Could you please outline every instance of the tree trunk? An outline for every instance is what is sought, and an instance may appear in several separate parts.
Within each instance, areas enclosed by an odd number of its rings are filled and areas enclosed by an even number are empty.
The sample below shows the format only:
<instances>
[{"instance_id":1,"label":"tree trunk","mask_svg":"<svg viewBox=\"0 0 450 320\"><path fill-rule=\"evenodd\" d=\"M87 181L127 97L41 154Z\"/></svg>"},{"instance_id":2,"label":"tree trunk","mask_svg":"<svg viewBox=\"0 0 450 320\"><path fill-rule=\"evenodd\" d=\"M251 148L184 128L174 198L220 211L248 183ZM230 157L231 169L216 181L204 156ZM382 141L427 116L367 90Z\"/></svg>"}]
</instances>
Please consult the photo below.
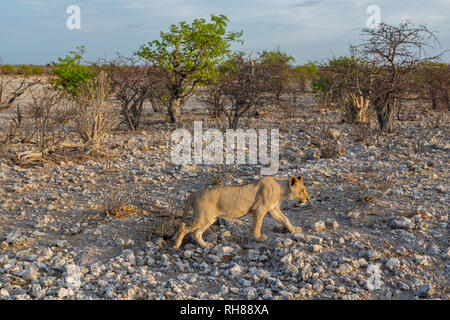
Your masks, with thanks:
<instances>
[{"instance_id":1,"label":"tree trunk","mask_svg":"<svg viewBox=\"0 0 450 320\"><path fill-rule=\"evenodd\" d=\"M396 107L395 100L388 99L390 100L380 106L378 104L376 107L377 117L379 125L380 131L383 132L388 133L392 132L393 128L393 125L396 113Z\"/></svg>"},{"instance_id":2,"label":"tree trunk","mask_svg":"<svg viewBox=\"0 0 450 320\"><path fill-rule=\"evenodd\" d=\"M173 97L175 98L171 98L170 104L168 110L169 122L171 123L175 123L175 124L179 123L181 115L181 113L182 99L178 97Z\"/></svg>"}]
</instances>

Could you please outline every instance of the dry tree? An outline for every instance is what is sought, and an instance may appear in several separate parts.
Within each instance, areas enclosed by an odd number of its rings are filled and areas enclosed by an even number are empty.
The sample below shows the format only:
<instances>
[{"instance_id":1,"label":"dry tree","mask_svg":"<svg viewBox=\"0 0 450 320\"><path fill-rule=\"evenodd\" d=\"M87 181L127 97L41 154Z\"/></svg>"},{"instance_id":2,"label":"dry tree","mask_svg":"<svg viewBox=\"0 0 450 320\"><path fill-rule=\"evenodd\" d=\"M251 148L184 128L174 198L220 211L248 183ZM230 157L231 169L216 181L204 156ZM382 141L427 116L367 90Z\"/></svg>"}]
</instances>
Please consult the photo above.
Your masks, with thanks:
<instances>
[{"instance_id":1,"label":"dry tree","mask_svg":"<svg viewBox=\"0 0 450 320\"><path fill-rule=\"evenodd\" d=\"M75 127L81 138L87 146L94 149L98 147L101 139L119 124L119 114L116 109L114 103L114 91L107 76L106 72L101 71L98 75L90 79L85 83L81 85L77 93L74 98L74 110L77 115L74 119Z\"/></svg>"},{"instance_id":2,"label":"dry tree","mask_svg":"<svg viewBox=\"0 0 450 320\"><path fill-rule=\"evenodd\" d=\"M119 56L117 59L106 64L103 69L107 71L112 86L115 90L115 97L121 108L121 112L124 122L128 125L129 129L133 131L137 130L141 123L141 120L144 109L144 103L150 100L156 112L160 105L159 103L166 90L161 70L155 66L149 65L147 61L134 57L127 57Z\"/></svg>"},{"instance_id":3,"label":"dry tree","mask_svg":"<svg viewBox=\"0 0 450 320\"><path fill-rule=\"evenodd\" d=\"M368 28L362 29L360 43L356 45L351 45L350 50L353 55L361 60L365 60L372 68L370 73L372 76L370 84L371 89L366 96L371 102L375 108L380 131L390 133L393 129L393 123L399 107L399 100L406 97L411 85L411 76L423 62L438 60L443 53L432 56L428 55L427 49L433 49L432 43L439 43L434 32L429 30L427 26L423 25L415 26L410 20L394 26L382 23L375 29Z\"/></svg>"},{"instance_id":4,"label":"dry tree","mask_svg":"<svg viewBox=\"0 0 450 320\"><path fill-rule=\"evenodd\" d=\"M234 55L224 64L220 68L220 74L217 81L212 87L216 96L213 101L214 107L221 111L227 117L230 128L237 129L239 125L239 121L243 115L248 114L254 109L265 106L274 99L273 91L269 81L270 75L261 63L257 60L255 61L251 56L247 58L242 52Z\"/></svg>"},{"instance_id":5,"label":"dry tree","mask_svg":"<svg viewBox=\"0 0 450 320\"><path fill-rule=\"evenodd\" d=\"M75 116L71 101L67 99L63 93L53 90L47 86L36 92L31 90L32 101L27 106L27 112L32 120L35 142L40 152L47 153L56 148L67 139L71 131L70 122Z\"/></svg>"}]
</instances>

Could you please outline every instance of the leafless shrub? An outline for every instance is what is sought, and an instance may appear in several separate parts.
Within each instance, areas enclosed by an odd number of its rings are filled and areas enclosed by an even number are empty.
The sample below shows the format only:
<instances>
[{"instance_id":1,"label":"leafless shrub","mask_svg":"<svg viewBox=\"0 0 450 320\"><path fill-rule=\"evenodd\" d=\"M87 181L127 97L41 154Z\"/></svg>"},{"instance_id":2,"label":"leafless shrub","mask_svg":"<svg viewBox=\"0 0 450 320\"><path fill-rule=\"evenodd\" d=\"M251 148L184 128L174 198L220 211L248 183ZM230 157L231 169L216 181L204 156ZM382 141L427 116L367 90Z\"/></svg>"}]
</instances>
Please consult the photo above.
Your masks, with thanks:
<instances>
[{"instance_id":1,"label":"leafless shrub","mask_svg":"<svg viewBox=\"0 0 450 320\"><path fill-rule=\"evenodd\" d=\"M3 112L11 108L26 91L27 90L39 83L43 81L43 77L35 78L29 78L27 77L19 79L11 76L7 76L4 70L0 58L0 112Z\"/></svg>"},{"instance_id":2,"label":"leafless shrub","mask_svg":"<svg viewBox=\"0 0 450 320\"><path fill-rule=\"evenodd\" d=\"M358 142L366 144L367 146L371 144L371 136L370 125L365 123L358 123L360 124L356 124L353 126L355 141Z\"/></svg>"},{"instance_id":3,"label":"leafless shrub","mask_svg":"<svg viewBox=\"0 0 450 320\"><path fill-rule=\"evenodd\" d=\"M90 147L97 148L101 139L120 123L119 114L115 108L113 99L114 91L112 90L110 82L106 73L101 71L98 75L88 80L86 84L83 84L74 99L74 103L75 111L77 115L74 119L75 126L77 131L85 143Z\"/></svg>"},{"instance_id":4,"label":"leafless shrub","mask_svg":"<svg viewBox=\"0 0 450 320\"><path fill-rule=\"evenodd\" d=\"M224 115L224 111L225 97L222 90L221 90L216 86L212 86L208 88L207 88L202 98L202 100L206 105L208 109L208 111L211 117L216 118L220 117Z\"/></svg>"},{"instance_id":5,"label":"leafless shrub","mask_svg":"<svg viewBox=\"0 0 450 320\"><path fill-rule=\"evenodd\" d=\"M62 94L47 87L40 91L38 93L32 92L32 101L28 106L28 111L33 123L34 137L39 150L44 153L56 148L61 143L65 141L70 133L69 121L74 118L74 112L70 101L65 98Z\"/></svg>"},{"instance_id":6,"label":"leafless shrub","mask_svg":"<svg viewBox=\"0 0 450 320\"><path fill-rule=\"evenodd\" d=\"M450 65L443 63L423 63L418 68L418 80L416 78L417 88L421 97L430 101L433 109L437 109L440 108L450 110Z\"/></svg>"},{"instance_id":7,"label":"leafless shrub","mask_svg":"<svg viewBox=\"0 0 450 320\"><path fill-rule=\"evenodd\" d=\"M253 109L267 105L273 98L271 95L272 89L268 80L270 75L259 61L254 61L252 57L246 58L243 52L235 55L222 67L221 74L217 82L213 86L215 93L221 98L212 100L213 107L221 110L228 120L229 127L234 129L238 128L241 117Z\"/></svg>"},{"instance_id":8,"label":"leafless shrub","mask_svg":"<svg viewBox=\"0 0 450 320\"><path fill-rule=\"evenodd\" d=\"M13 119L10 121L9 126L5 134L5 138L3 139L2 144L4 146L11 143L30 143L33 139L35 133L33 129L32 121L28 115L23 113L23 109L19 103L17 103L15 110Z\"/></svg>"},{"instance_id":9,"label":"leafless shrub","mask_svg":"<svg viewBox=\"0 0 450 320\"><path fill-rule=\"evenodd\" d=\"M291 68L289 72L289 78L288 76L287 86L286 90L289 96L289 100L293 103L296 104L299 96L307 92L311 89L312 82L316 80L318 76L318 69L316 65L312 63L308 63L303 66L296 66Z\"/></svg>"},{"instance_id":10,"label":"leafless shrub","mask_svg":"<svg viewBox=\"0 0 450 320\"><path fill-rule=\"evenodd\" d=\"M274 96L274 101L278 104L282 95L288 92L289 87L291 79L291 75L292 71L291 68L290 63L294 61L294 58L284 53L279 50L275 51L270 51L264 50L259 56L258 61L260 65L260 69L264 69L270 76L263 79L271 89L271 92Z\"/></svg>"},{"instance_id":11,"label":"leafless shrub","mask_svg":"<svg viewBox=\"0 0 450 320\"><path fill-rule=\"evenodd\" d=\"M119 56L119 58L106 64L105 68L111 81L111 85L115 90L115 96L121 107L121 112L125 122L131 130L135 131L140 125L145 101L150 100L155 111L162 112L161 103L161 96L166 89L164 83L164 79L161 75L161 70L153 66L149 65L141 59L135 58L130 58Z\"/></svg>"}]
</instances>

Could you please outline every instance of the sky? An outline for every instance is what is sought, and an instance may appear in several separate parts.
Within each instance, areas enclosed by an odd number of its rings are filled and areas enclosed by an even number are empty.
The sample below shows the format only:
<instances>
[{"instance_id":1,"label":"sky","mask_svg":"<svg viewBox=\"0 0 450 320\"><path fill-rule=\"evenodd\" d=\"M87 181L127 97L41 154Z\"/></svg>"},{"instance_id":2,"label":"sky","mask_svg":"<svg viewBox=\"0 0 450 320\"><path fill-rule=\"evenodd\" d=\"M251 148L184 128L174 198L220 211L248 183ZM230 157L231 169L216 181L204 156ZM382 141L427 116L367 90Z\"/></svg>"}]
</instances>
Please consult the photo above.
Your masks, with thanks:
<instances>
[{"instance_id":1,"label":"sky","mask_svg":"<svg viewBox=\"0 0 450 320\"><path fill-rule=\"evenodd\" d=\"M77 46L82 45L86 47L86 61L94 61L100 58L112 59L118 54L129 55L138 50L141 45L159 38L160 31L167 31L171 24L176 24L182 21L190 22L196 18L209 18L211 14L224 14L230 19L228 31L244 31L244 45L233 45L234 50L247 52L278 49L289 54L295 58L297 64L303 64L309 61L322 61L333 56L348 55L349 43L357 43L361 28L366 27L367 20L372 16L372 12L367 13L367 8L373 4L379 8L381 21L393 25L409 19L416 24L426 24L432 31L437 31L440 43L432 53L450 49L450 0L395 0L363 1L347 0L220 0L71 0L1 0L0 5L0 56L5 64L46 64L66 54ZM71 4L80 7L80 29L68 29L66 23L70 16L66 11ZM450 61L450 54L445 54L443 61Z\"/></svg>"}]
</instances>

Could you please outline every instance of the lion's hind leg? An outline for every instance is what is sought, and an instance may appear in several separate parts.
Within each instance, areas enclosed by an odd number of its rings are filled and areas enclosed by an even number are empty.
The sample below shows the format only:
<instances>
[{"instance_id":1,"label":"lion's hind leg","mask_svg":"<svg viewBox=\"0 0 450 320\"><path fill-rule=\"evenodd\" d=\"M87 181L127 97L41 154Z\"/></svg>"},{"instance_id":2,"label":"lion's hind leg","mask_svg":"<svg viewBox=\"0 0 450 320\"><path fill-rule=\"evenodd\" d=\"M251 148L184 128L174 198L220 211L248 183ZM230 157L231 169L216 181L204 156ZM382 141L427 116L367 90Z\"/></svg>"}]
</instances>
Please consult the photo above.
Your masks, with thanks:
<instances>
[{"instance_id":1,"label":"lion's hind leg","mask_svg":"<svg viewBox=\"0 0 450 320\"><path fill-rule=\"evenodd\" d=\"M216 220L214 217L214 219L210 219L206 221L193 232L193 236L198 245L202 247L202 248L214 246L212 244L204 241L202 235Z\"/></svg>"}]
</instances>

